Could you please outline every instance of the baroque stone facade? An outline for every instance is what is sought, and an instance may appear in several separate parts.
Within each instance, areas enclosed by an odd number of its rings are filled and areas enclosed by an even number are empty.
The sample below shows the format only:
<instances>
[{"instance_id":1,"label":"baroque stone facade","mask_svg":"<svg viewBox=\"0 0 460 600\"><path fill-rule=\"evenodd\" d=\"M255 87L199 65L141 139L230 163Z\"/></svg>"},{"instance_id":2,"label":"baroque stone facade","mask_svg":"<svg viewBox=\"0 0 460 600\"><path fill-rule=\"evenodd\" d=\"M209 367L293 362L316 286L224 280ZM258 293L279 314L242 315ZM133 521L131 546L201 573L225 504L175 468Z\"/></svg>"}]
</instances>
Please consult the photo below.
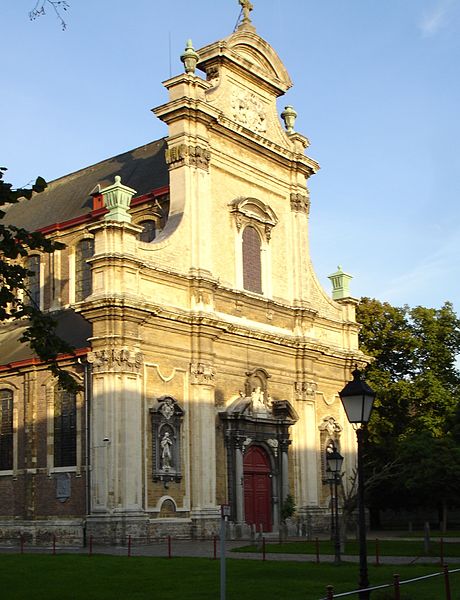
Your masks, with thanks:
<instances>
[{"instance_id":1,"label":"baroque stone facade","mask_svg":"<svg viewBox=\"0 0 460 600\"><path fill-rule=\"evenodd\" d=\"M0 473L0 535L13 541L21 531L38 543L59 531L60 542L81 543L89 534L100 543L123 543L129 534L140 543L168 534L184 537L208 536L217 532L221 504L230 504L232 526L240 533L249 528L277 530L285 496L293 494L299 517L323 523L329 500L323 473L324 453L330 440L339 443L349 472L355 464L355 439L337 397L355 363L366 362L359 350L353 298L331 299L318 282L311 265L308 243L310 200L306 182L320 167L304 153L309 141L280 120L275 101L293 85L274 49L256 33L248 14L232 35L198 50L197 75L192 68L164 82L170 98L152 112L168 126L168 137L53 182L37 203L9 210L7 220L31 228L43 228L67 246L48 259L39 256L38 296L43 309L60 313L64 332L77 347L76 356L61 357L64 365L79 377L83 386L75 399L63 395L48 372L15 338L16 324L6 324L1 331L2 353L0 380L3 420L12 430L4 448L11 450ZM66 205L66 221L54 223L55 207Z\"/></svg>"}]
</instances>

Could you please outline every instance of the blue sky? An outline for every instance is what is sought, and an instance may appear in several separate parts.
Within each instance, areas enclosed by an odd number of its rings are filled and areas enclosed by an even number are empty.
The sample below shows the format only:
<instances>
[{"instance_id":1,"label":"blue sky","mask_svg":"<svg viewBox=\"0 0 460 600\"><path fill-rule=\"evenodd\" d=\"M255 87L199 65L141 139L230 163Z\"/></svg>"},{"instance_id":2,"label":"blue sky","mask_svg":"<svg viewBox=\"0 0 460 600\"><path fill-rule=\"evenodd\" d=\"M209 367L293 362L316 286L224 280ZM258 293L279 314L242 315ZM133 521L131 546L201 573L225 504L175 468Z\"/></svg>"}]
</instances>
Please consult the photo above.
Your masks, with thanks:
<instances>
[{"instance_id":1,"label":"blue sky","mask_svg":"<svg viewBox=\"0 0 460 600\"><path fill-rule=\"evenodd\" d=\"M310 139L309 155L323 167L309 182L311 193L311 251L314 267L325 288L331 290L327 277L339 264L353 276L352 295L375 297L396 304L439 306L449 299L460 312L460 227L458 206L460 199L460 0L253 0L252 20L258 32L277 50L295 85L280 102L280 112L286 104L293 104L299 114L295 128ZM166 135L166 127L149 112L167 99L161 82L183 70L179 58L190 36L196 48L231 34L240 11L237 0L171 0L164 2L149 0L69 0L65 32L49 8L46 16L30 23L27 15L36 0L1 0L0 5L2 73L2 92L0 96L0 162L9 169L7 178L16 186L27 184L39 174L50 180Z\"/></svg>"}]
</instances>

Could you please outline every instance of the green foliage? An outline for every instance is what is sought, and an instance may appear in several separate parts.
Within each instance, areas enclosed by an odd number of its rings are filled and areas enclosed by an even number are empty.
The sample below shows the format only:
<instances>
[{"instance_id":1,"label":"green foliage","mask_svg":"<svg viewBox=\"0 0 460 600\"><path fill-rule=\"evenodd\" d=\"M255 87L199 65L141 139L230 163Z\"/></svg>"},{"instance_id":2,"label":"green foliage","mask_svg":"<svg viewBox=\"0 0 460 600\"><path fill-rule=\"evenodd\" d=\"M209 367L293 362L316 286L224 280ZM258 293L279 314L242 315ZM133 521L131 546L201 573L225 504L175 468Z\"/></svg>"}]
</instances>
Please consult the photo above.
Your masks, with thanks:
<instances>
[{"instance_id":1,"label":"green foliage","mask_svg":"<svg viewBox=\"0 0 460 600\"><path fill-rule=\"evenodd\" d=\"M357 319L362 325L360 340L362 350L375 359L366 371L366 379L376 392L377 397L368 431L366 464L369 475L383 472L388 464L397 465L397 471L390 470L388 477L382 477L369 492L372 507L414 507L428 504L432 507L458 502L459 495L460 455L459 449L460 435L460 373L455 362L460 352L460 321L449 302L439 309L420 307L396 307L368 298L363 298L357 312Z\"/></svg>"},{"instance_id":2,"label":"green foliage","mask_svg":"<svg viewBox=\"0 0 460 600\"><path fill-rule=\"evenodd\" d=\"M282 504L281 509L281 520L284 522L295 514L296 507L293 496L290 494L288 494Z\"/></svg>"},{"instance_id":3,"label":"green foliage","mask_svg":"<svg viewBox=\"0 0 460 600\"><path fill-rule=\"evenodd\" d=\"M30 232L22 228L1 222L6 212L0 208L0 321L25 318L29 320L29 326L21 337L20 342L27 342L40 359L46 363L57 378L61 386L70 391L75 391L79 388L76 380L58 364L58 356L62 354L71 354L74 349L56 334L56 322L52 317L41 312L28 295L27 286L27 279L32 273L20 262L33 250L49 253L65 247L62 243L51 241L39 232ZM34 193L41 193L47 188L47 182L39 176L31 188L13 189L12 185L3 180L5 168L0 166L0 207L19 202L24 199L29 200ZM18 294L18 290L23 290L23 295L28 301L23 301Z\"/></svg>"}]
</instances>

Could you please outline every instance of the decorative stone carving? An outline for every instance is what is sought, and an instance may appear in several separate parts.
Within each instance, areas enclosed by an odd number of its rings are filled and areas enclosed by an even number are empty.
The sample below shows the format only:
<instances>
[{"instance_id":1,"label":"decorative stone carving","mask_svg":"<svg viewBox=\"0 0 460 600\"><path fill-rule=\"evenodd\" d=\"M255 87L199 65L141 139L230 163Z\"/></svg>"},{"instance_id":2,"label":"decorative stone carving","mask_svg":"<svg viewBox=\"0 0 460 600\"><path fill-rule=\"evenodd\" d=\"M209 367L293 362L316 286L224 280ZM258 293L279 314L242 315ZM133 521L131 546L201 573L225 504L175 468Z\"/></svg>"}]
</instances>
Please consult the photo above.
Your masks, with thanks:
<instances>
[{"instance_id":1,"label":"decorative stone carving","mask_svg":"<svg viewBox=\"0 0 460 600\"><path fill-rule=\"evenodd\" d=\"M140 352L133 352L124 348L120 349L116 348L109 348L107 349L97 350L93 352L89 352L87 358L88 362L92 364L93 372L112 371L116 371L139 372L143 363L143 354Z\"/></svg>"},{"instance_id":2,"label":"decorative stone carving","mask_svg":"<svg viewBox=\"0 0 460 600\"><path fill-rule=\"evenodd\" d=\"M232 93L231 100L232 114L235 121L240 124L256 133L263 133L267 130L265 107L262 101L252 92L244 90L238 90L234 89Z\"/></svg>"},{"instance_id":3,"label":"decorative stone carving","mask_svg":"<svg viewBox=\"0 0 460 600\"><path fill-rule=\"evenodd\" d=\"M295 384L295 390L297 399L301 400L314 397L316 393L317 389L317 384L313 381L296 381Z\"/></svg>"},{"instance_id":4,"label":"decorative stone carving","mask_svg":"<svg viewBox=\"0 0 460 600\"><path fill-rule=\"evenodd\" d=\"M104 204L109 212L104 216L104 220L129 223L131 222L131 216L128 211L132 197L136 194L136 190L122 184L120 175L116 175L113 184L105 188L100 192L102 196Z\"/></svg>"},{"instance_id":5,"label":"decorative stone carving","mask_svg":"<svg viewBox=\"0 0 460 600\"><path fill-rule=\"evenodd\" d=\"M319 431L325 432L332 437L340 433L343 429L341 425L336 421L334 417L330 416L325 417L319 427Z\"/></svg>"},{"instance_id":6,"label":"decorative stone carving","mask_svg":"<svg viewBox=\"0 0 460 600\"><path fill-rule=\"evenodd\" d=\"M172 398L168 397L165 397L164 401L161 405L159 409L165 420L168 421L171 419L174 414L174 406Z\"/></svg>"},{"instance_id":7,"label":"decorative stone carving","mask_svg":"<svg viewBox=\"0 0 460 600\"><path fill-rule=\"evenodd\" d=\"M260 387L261 386L257 386L251 393L251 403L252 413L256 415L265 415L268 413L269 409L268 403L264 393Z\"/></svg>"},{"instance_id":8,"label":"decorative stone carving","mask_svg":"<svg viewBox=\"0 0 460 600\"><path fill-rule=\"evenodd\" d=\"M201 146L197 145L196 146L183 144L178 144L167 149L165 155L166 163L172 168L178 167L186 164L207 170L209 166L211 155L210 150Z\"/></svg>"},{"instance_id":9,"label":"decorative stone carving","mask_svg":"<svg viewBox=\"0 0 460 600\"><path fill-rule=\"evenodd\" d=\"M249 437L246 437L243 441L242 445L243 447L243 452L249 447L253 440Z\"/></svg>"},{"instance_id":10,"label":"decorative stone carving","mask_svg":"<svg viewBox=\"0 0 460 600\"><path fill-rule=\"evenodd\" d=\"M237 229L239 232L243 226L250 225L257 228L263 237L269 242L271 235L272 228L278 223L278 219L272 208L257 198L247 197L239 197L229 204L230 209L234 216Z\"/></svg>"},{"instance_id":11,"label":"decorative stone carving","mask_svg":"<svg viewBox=\"0 0 460 600\"><path fill-rule=\"evenodd\" d=\"M297 193L292 193L290 197L290 203L292 212L305 212L308 216L310 209L310 200L308 196Z\"/></svg>"},{"instance_id":12,"label":"decorative stone carving","mask_svg":"<svg viewBox=\"0 0 460 600\"><path fill-rule=\"evenodd\" d=\"M180 56L180 60L184 63L186 73L194 75L196 66L199 59L199 55L195 51L193 47L192 40L190 39L186 42L186 47L183 54Z\"/></svg>"},{"instance_id":13,"label":"decorative stone carving","mask_svg":"<svg viewBox=\"0 0 460 600\"><path fill-rule=\"evenodd\" d=\"M216 85L218 81L220 75L219 70L217 66L212 66L214 67L209 67L206 72L206 80L214 85Z\"/></svg>"},{"instance_id":14,"label":"decorative stone carving","mask_svg":"<svg viewBox=\"0 0 460 600\"><path fill-rule=\"evenodd\" d=\"M278 455L278 451L279 443L277 439L276 439L271 438L266 440L267 444L272 448L274 456L276 457Z\"/></svg>"},{"instance_id":15,"label":"decorative stone carving","mask_svg":"<svg viewBox=\"0 0 460 600\"><path fill-rule=\"evenodd\" d=\"M192 379L191 384L209 384L213 382L215 377L215 370L211 364L205 363L199 362L201 363L191 363L190 368Z\"/></svg>"},{"instance_id":16,"label":"decorative stone carving","mask_svg":"<svg viewBox=\"0 0 460 600\"><path fill-rule=\"evenodd\" d=\"M181 467L181 429L184 412L175 399L170 396L164 396L157 399L155 406L150 409L152 426L152 475L154 481L162 481L167 489L169 482L174 481L178 482L182 478Z\"/></svg>"},{"instance_id":17,"label":"decorative stone carving","mask_svg":"<svg viewBox=\"0 0 460 600\"><path fill-rule=\"evenodd\" d=\"M297 117L297 113L291 105L287 105L281 114L281 118L283 119L288 134L294 133L294 127L295 121Z\"/></svg>"}]
</instances>

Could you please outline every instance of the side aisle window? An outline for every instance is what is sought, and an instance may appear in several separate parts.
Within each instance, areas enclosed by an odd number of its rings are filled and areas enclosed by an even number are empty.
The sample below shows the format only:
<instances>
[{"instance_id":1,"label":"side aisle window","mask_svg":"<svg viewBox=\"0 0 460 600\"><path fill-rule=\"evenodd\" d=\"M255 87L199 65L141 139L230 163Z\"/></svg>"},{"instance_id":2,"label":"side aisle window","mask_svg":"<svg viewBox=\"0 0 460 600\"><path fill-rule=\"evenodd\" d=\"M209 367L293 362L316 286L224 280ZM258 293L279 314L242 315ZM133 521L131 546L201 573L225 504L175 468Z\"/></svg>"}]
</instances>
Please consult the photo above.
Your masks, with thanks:
<instances>
[{"instance_id":1,"label":"side aisle window","mask_svg":"<svg viewBox=\"0 0 460 600\"><path fill-rule=\"evenodd\" d=\"M30 273L27 278L26 291L24 298L24 303L27 305L31 305L40 308L41 277L40 268L40 255L33 255L28 257L26 267Z\"/></svg>"},{"instance_id":2,"label":"side aisle window","mask_svg":"<svg viewBox=\"0 0 460 600\"><path fill-rule=\"evenodd\" d=\"M54 402L54 467L76 466L76 395L56 387Z\"/></svg>"},{"instance_id":3,"label":"side aisle window","mask_svg":"<svg viewBox=\"0 0 460 600\"><path fill-rule=\"evenodd\" d=\"M13 467L13 395L10 390L2 389L0 391L0 470L11 470Z\"/></svg>"}]
</instances>

